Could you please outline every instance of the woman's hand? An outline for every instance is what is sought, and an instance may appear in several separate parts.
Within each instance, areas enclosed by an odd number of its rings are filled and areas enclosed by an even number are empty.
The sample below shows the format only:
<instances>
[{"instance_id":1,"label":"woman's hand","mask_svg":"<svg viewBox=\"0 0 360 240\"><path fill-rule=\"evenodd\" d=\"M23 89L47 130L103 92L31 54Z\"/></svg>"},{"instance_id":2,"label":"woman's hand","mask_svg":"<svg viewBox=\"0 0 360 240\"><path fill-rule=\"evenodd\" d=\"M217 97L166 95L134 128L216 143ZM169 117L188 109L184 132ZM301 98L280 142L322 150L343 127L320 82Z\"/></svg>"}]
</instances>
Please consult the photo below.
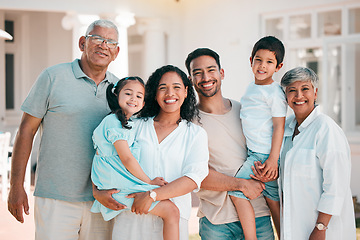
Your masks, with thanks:
<instances>
[{"instance_id":1,"label":"woman's hand","mask_svg":"<svg viewBox=\"0 0 360 240\"><path fill-rule=\"evenodd\" d=\"M134 201L132 206L131 211L137 214L148 214L149 209L153 201L149 194L149 192L140 192L136 193L133 193L128 195L127 198L134 198Z\"/></svg>"},{"instance_id":2,"label":"woman's hand","mask_svg":"<svg viewBox=\"0 0 360 240\"><path fill-rule=\"evenodd\" d=\"M169 183L163 179L165 178L159 177L157 177L150 181L150 184L153 185L163 186Z\"/></svg>"},{"instance_id":3,"label":"woman's hand","mask_svg":"<svg viewBox=\"0 0 360 240\"><path fill-rule=\"evenodd\" d=\"M326 229L324 230L320 230L316 227L315 226L309 238L309 240L325 240L326 238ZM333 216L328 214L321 212L318 213L317 223L322 223L324 226L328 226L330 221L332 217Z\"/></svg>"},{"instance_id":4,"label":"woman's hand","mask_svg":"<svg viewBox=\"0 0 360 240\"><path fill-rule=\"evenodd\" d=\"M119 192L121 191L116 189L104 190L98 190L96 186L94 184L93 186L93 194L94 198L98 201L104 206L112 210L116 210L114 211L120 210L126 208L126 205L124 205L116 201L111 195Z\"/></svg>"}]
</instances>

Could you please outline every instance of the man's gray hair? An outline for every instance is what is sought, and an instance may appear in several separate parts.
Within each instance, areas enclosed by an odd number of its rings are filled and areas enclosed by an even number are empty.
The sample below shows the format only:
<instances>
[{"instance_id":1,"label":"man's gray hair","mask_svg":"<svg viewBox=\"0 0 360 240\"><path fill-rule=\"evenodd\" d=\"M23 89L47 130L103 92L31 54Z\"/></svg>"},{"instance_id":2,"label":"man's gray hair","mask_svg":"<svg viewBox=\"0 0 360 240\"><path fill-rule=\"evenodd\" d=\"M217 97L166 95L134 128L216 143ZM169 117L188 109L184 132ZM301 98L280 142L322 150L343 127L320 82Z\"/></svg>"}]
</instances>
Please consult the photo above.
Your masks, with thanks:
<instances>
[{"instance_id":1,"label":"man's gray hair","mask_svg":"<svg viewBox=\"0 0 360 240\"><path fill-rule=\"evenodd\" d=\"M288 86L297 81L310 81L315 89L317 89L319 80L318 77L314 71L309 68L303 67L297 67L295 68L290 70L286 72L282 78L280 83L284 90Z\"/></svg>"},{"instance_id":2,"label":"man's gray hair","mask_svg":"<svg viewBox=\"0 0 360 240\"><path fill-rule=\"evenodd\" d=\"M117 35L117 39L118 41L119 34L117 26L111 21L106 19L100 19L91 23L88 27L86 31L86 35L89 35L90 32L93 31L96 26L106 28L115 29Z\"/></svg>"}]
</instances>

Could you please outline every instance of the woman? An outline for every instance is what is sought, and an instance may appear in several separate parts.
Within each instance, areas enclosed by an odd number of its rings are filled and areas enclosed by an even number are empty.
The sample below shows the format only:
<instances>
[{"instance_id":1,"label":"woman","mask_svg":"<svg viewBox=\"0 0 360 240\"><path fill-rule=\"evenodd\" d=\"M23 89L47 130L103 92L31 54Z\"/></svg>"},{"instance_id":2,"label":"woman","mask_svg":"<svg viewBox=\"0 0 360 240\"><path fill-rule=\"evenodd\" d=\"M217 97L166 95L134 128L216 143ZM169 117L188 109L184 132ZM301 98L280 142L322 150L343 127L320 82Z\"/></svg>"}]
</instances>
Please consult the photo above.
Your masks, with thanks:
<instances>
[{"instance_id":1,"label":"woman","mask_svg":"<svg viewBox=\"0 0 360 240\"><path fill-rule=\"evenodd\" d=\"M318 78L312 70L304 67L298 67L287 72L281 80L281 84L285 90L288 104L295 114L288 118L286 123L284 145L280 160L280 183L282 211L281 239L287 240L322 239L347 240L356 239L353 203L350 188L351 163L349 146L346 138L340 127L329 117L321 113L319 108L315 104L317 97Z\"/></svg>"},{"instance_id":2,"label":"woman","mask_svg":"<svg viewBox=\"0 0 360 240\"><path fill-rule=\"evenodd\" d=\"M134 202L131 211L122 211L115 219L113 234L113 239L162 239L162 219L147 213L152 202L167 199L171 199L179 209L180 215L180 239L188 239L188 221L191 209L191 191L199 189L201 183L208 173L208 154L207 136L205 130L191 122L198 117L198 112L194 90L191 82L183 71L176 67L169 65L157 69L150 77L145 86L145 105L141 113L141 118L135 121L136 139L140 149L140 157L139 162L145 173L151 178L162 177L169 183L152 191L130 194L129 197L134 197ZM112 207L107 203L111 200L104 200L99 191L94 191L94 197L105 206Z\"/></svg>"}]
</instances>

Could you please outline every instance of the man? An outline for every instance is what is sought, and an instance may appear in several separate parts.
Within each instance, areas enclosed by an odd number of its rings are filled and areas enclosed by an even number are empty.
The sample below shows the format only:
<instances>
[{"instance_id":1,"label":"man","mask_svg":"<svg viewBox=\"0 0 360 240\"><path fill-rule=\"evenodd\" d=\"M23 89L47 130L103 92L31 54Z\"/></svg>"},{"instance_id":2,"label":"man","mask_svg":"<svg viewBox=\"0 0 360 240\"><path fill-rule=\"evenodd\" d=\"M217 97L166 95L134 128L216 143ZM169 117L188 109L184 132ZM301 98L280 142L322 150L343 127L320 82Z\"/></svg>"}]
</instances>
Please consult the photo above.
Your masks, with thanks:
<instances>
[{"instance_id":1,"label":"man","mask_svg":"<svg viewBox=\"0 0 360 240\"><path fill-rule=\"evenodd\" d=\"M36 173L35 202L35 215L36 239L111 239L111 223L105 222L100 214L94 214L89 211L93 203L92 186L90 175L92 160L95 153L92 142L92 132L101 121L110 111L107 105L106 96L106 89L110 82L114 82L118 80L114 75L107 71L108 65L115 60L119 52L117 27L111 22L107 20L97 20L88 27L86 35L79 38L79 47L82 52L81 59L77 59L70 63L59 64L44 70L38 78L21 108L24 112L14 146L12 161L10 188L8 203L8 208L12 215L20 222L24 222L23 213L29 214L29 207L27 197L23 185L26 165L31 151L34 136L40 125L41 139Z\"/></svg>"},{"instance_id":2,"label":"man","mask_svg":"<svg viewBox=\"0 0 360 240\"><path fill-rule=\"evenodd\" d=\"M198 215L200 219L199 231L201 238L205 240L209 239L213 240L228 239L244 239L242 229L234 206L227 193L229 191L241 191L250 199L255 211L256 220L257 238L260 240L274 239L269 210L263 197L258 197L264 188L263 184L254 180L246 180L233 177L246 159L247 153L245 139L242 130L240 118L240 103L236 101L224 98L221 91L221 84L224 77L224 69L221 69L219 55L215 52L206 48L199 48L189 54L185 62L189 74L199 97L199 105L201 121L201 125L208 133L210 157L209 162L209 174L201 184L201 190L197 193L200 199L200 203Z\"/></svg>"}]
</instances>

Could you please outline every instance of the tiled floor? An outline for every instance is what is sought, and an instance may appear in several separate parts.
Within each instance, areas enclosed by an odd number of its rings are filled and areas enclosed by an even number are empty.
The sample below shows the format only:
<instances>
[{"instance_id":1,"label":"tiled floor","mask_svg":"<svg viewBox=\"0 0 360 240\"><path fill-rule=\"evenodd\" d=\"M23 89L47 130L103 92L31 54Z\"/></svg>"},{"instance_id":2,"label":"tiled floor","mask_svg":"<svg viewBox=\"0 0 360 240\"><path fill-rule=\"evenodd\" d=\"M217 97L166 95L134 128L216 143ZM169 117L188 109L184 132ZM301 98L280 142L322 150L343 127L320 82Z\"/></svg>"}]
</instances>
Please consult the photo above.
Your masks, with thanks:
<instances>
[{"instance_id":1,"label":"tiled floor","mask_svg":"<svg viewBox=\"0 0 360 240\"><path fill-rule=\"evenodd\" d=\"M34 218L33 207L34 199L31 192L29 199L30 211L30 215L28 216L25 215L25 222L21 224L21 223L17 222L13 216L8 212L7 207L7 203L0 200L0 240L34 240L34 223L33 216ZM198 233L198 218L196 217L198 202L196 196L193 196L193 206L189 223L189 233L190 235ZM357 214L357 217L360 217L360 214Z\"/></svg>"},{"instance_id":2,"label":"tiled floor","mask_svg":"<svg viewBox=\"0 0 360 240\"><path fill-rule=\"evenodd\" d=\"M35 231L34 226L34 222L33 218L34 216L33 207L34 199L31 192L30 196L28 196L29 200L30 210L30 215L28 216L25 215L25 222L21 223L17 222L15 218L8 212L7 207L7 203L0 200L0 240L33 240ZM191 218L189 222L189 234L196 234L198 231L198 219L196 216L197 211L197 207L192 207ZM195 204L192 205L197 205L195 199Z\"/></svg>"}]
</instances>

